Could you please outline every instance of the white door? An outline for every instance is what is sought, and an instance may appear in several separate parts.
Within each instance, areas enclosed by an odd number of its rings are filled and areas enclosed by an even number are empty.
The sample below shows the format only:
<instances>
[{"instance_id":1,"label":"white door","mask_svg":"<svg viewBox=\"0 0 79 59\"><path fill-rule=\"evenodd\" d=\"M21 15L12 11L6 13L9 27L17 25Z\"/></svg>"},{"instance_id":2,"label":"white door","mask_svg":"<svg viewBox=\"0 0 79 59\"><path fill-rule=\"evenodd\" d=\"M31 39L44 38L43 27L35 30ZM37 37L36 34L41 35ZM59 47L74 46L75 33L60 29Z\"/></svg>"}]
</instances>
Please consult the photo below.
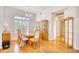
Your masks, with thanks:
<instances>
[{"instance_id":1,"label":"white door","mask_svg":"<svg viewBox=\"0 0 79 59\"><path fill-rule=\"evenodd\" d=\"M65 21L65 42L69 47L73 47L73 30L72 32L73 28L73 24L72 19L69 19Z\"/></svg>"},{"instance_id":2,"label":"white door","mask_svg":"<svg viewBox=\"0 0 79 59\"><path fill-rule=\"evenodd\" d=\"M67 43L68 37L68 21L65 21L65 42L67 45L68 41Z\"/></svg>"},{"instance_id":3,"label":"white door","mask_svg":"<svg viewBox=\"0 0 79 59\"><path fill-rule=\"evenodd\" d=\"M69 46L72 46L73 39L72 36L72 20L69 20Z\"/></svg>"}]
</instances>

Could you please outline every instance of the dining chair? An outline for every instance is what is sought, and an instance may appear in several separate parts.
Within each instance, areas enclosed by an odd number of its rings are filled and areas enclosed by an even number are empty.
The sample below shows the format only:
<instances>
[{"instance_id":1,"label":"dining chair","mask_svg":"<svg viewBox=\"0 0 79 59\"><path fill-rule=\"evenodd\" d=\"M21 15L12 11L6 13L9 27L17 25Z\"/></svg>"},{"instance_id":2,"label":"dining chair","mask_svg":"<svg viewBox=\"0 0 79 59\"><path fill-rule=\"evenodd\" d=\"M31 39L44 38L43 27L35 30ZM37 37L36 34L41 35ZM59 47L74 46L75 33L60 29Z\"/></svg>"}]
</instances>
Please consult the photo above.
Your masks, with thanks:
<instances>
[{"instance_id":1,"label":"dining chair","mask_svg":"<svg viewBox=\"0 0 79 59\"><path fill-rule=\"evenodd\" d=\"M24 47L28 45L28 38L25 37L27 36L22 35L22 47Z\"/></svg>"},{"instance_id":2,"label":"dining chair","mask_svg":"<svg viewBox=\"0 0 79 59\"><path fill-rule=\"evenodd\" d=\"M35 30L34 34L33 43L33 47L35 48L39 46L40 42L40 31L39 30Z\"/></svg>"},{"instance_id":3,"label":"dining chair","mask_svg":"<svg viewBox=\"0 0 79 59\"><path fill-rule=\"evenodd\" d=\"M19 28L17 31L18 40L17 41L18 46L21 47L22 43L22 39L21 30Z\"/></svg>"}]
</instances>

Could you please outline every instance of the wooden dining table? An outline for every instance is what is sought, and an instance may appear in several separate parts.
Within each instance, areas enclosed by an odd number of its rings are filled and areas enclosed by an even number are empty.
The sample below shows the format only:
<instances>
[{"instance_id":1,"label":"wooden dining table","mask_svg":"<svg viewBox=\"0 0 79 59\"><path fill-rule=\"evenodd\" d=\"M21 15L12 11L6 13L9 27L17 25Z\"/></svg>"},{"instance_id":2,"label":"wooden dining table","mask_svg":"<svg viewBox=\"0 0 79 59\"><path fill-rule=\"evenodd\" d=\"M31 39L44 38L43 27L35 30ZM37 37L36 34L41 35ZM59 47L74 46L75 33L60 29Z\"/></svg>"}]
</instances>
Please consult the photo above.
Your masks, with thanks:
<instances>
[{"instance_id":1,"label":"wooden dining table","mask_svg":"<svg viewBox=\"0 0 79 59\"><path fill-rule=\"evenodd\" d=\"M31 39L34 38L34 35L28 34L30 35L21 34L23 35L27 38L29 39L27 41L29 42L27 42L30 46L32 43Z\"/></svg>"},{"instance_id":2,"label":"wooden dining table","mask_svg":"<svg viewBox=\"0 0 79 59\"><path fill-rule=\"evenodd\" d=\"M28 38L28 44L31 45L32 43L31 39L34 38L34 35L29 35L25 36Z\"/></svg>"}]
</instances>

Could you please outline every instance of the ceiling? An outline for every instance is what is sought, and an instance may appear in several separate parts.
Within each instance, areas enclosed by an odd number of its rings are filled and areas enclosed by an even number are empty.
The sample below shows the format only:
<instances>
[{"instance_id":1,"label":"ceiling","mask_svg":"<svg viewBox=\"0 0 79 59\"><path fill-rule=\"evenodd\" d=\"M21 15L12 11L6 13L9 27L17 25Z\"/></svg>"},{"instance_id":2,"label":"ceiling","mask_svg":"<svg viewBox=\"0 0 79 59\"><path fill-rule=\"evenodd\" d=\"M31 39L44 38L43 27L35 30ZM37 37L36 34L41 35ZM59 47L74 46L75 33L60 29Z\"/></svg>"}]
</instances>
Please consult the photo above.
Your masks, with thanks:
<instances>
[{"instance_id":1,"label":"ceiling","mask_svg":"<svg viewBox=\"0 0 79 59\"><path fill-rule=\"evenodd\" d=\"M46 10L50 8L52 7L42 7L38 6L40 7L34 6L35 7L27 6L13 6L13 8L19 9L25 11L36 13Z\"/></svg>"},{"instance_id":2,"label":"ceiling","mask_svg":"<svg viewBox=\"0 0 79 59\"><path fill-rule=\"evenodd\" d=\"M14 8L25 11L35 13L36 14L40 12L48 11L52 10L50 11L52 12L66 8L67 7L61 6L11 6Z\"/></svg>"}]
</instances>

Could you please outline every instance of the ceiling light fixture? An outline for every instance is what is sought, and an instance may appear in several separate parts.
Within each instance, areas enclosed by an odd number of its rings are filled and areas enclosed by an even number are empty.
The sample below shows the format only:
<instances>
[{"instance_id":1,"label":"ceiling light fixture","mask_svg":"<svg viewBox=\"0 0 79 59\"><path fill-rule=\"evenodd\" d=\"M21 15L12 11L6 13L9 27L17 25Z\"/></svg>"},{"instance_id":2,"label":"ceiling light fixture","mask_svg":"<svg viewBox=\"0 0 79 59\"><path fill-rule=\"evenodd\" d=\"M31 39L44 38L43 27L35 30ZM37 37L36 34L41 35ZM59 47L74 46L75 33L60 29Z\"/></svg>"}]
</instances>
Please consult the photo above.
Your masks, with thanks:
<instances>
[{"instance_id":1,"label":"ceiling light fixture","mask_svg":"<svg viewBox=\"0 0 79 59\"><path fill-rule=\"evenodd\" d=\"M27 12L26 15L27 16L28 16Z\"/></svg>"},{"instance_id":2,"label":"ceiling light fixture","mask_svg":"<svg viewBox=\"0 0 79 59\"><path fill-rule=\"evenodd\" d=\"M29 13L26 13L26 16L31 17L32 16L30 6L28 6Z\"/></svg>"}]
</instances>

